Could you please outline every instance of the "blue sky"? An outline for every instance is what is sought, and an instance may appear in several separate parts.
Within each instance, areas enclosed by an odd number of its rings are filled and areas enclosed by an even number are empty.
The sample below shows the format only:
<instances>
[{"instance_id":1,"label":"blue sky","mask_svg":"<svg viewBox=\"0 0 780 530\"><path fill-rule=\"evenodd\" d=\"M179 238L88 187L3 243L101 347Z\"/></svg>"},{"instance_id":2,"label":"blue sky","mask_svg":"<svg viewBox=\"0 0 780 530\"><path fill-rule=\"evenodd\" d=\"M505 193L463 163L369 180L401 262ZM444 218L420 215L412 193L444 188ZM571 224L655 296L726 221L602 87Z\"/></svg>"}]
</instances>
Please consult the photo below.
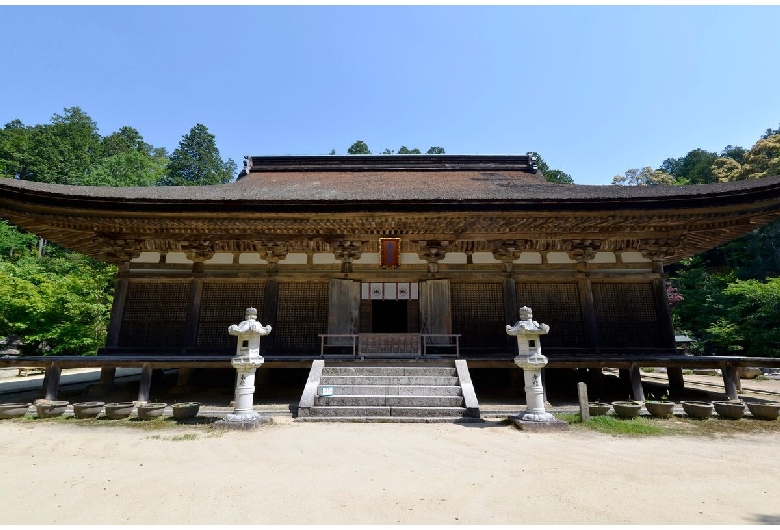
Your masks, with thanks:
<instances>
[{"instance_id":1,"label":"blue sky","mask_svg":"<svg viewBox=\"0 0 780 530\"><path fill-rule=\"evenodd\" d=\"M780 125L780 46L777 42L780 7L678 6L389 6L235 6L231 7L153 6L0 6L0 66L0 124L19 118L26 124L46 123L65 107L80 106L97 122L104 136L124 125L134 126L151 144L173 150L193 125L203 122L215 136L223 158L232 157L240 167L243 155L344 153L355 140L364 140L375 153L387 148L443 146L449 154L539 152L552 167L569 172L579 184L609 184L614 175L634 167L659 166L665 158L682 156L695 147L718 152L729 143L749 148L767 128Z\"/></svg>"}]
</instances>

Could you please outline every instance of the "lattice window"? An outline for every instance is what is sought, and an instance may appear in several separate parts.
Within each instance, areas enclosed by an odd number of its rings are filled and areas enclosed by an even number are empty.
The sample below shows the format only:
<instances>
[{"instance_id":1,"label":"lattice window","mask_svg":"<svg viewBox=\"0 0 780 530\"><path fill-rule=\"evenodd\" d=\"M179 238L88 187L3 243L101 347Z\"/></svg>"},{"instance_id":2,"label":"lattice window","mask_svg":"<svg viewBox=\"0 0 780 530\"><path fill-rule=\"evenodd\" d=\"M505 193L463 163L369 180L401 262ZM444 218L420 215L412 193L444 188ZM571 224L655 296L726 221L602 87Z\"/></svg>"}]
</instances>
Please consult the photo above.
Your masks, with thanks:
<instances>
[{"instance_id":1,"label":"lattice window","mask_svg":"<svg viewBox=\"0 0 780 530\"><path fill-rule=\"evenodd\" d=\"M258 321L264 324L263 315L265 282L240 283L226 282L206 282L203 288L198 325L197 346L226 348L235 347L236 343L236 338L228 334L227 330L229 326L244 320L245 309L252 306L258 310Z\"/></svg>"},{"instance_id":2,"label":"lattice window","mask_svg":"<svg viewBox=\"0 0 780 530\"><path fill-rule=\"evenodd\" d=\"M525 306L532 308L534 320L550 325L551 332L541 338L543 346L558 347L583 347L584 332L578 287L576 283L516 283L516 291L518 308Z\"/></svg>"},{"instance_id":3,"label":"lattice window","mask_svg":"<svg viewBox=\"0 0 780 530\"><path fill-rule=\"evenodd\" d=\"M503 293L503 285L499 283L451 283L450 288L453 333L462 335L460 339L461 348L505 348L507 343L505 328L505 323Z\"/></svg>"},{"instance_id":4,"label":"lattice window","mask_svg":"<svg viewBox=\"0 0 780 530\"><path fill-rule=\"evenodd\" d=\"M318 334L327 334L328 325L329 282L284 282L279 284L276 325L273 335L275 348L285 349L289 348L296 349L308 348L319 349L320 341Z\"/></svg>"},{"instance_id":5,"label":"lattice window","mask_svg":"<svg viewBox=\"0 0 780 530\"><path fill-rule=\"evenodd\" d=\"M662 343L652 284L648 283L635 284L627 283L593 283L594 306L598 328L599 344L605 347L661 347Z\"/></svg>"},{"instance_id":6,"label":"lattice window","mask_svg":"<svg viewBox=\"0 0 780 530\"><path fill-rule=\"evenodd\" d=\"M184 346L188 303L189 283L183 282L166 283L158 282L129 282L128 287L119 340L119 347L147 347L158 348Z\"/></svg>"}]
</instances>

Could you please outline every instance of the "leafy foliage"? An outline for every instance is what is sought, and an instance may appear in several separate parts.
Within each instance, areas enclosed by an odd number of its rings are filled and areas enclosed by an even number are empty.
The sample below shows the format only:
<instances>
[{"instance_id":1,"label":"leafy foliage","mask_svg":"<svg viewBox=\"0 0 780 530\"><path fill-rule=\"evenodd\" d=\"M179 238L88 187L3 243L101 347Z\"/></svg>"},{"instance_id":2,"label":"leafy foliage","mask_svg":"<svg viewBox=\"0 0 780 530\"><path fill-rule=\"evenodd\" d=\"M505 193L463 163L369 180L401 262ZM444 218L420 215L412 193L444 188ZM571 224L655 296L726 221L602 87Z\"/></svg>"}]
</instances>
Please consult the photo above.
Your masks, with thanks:
<instances>
[{"instance_id":1,"label":"leafy foliage","mask_svg":"<svg viewBox=\"0 0 780 530\"><path fill-rule=\"evenodd\" d=\"M637 185L641 186L662 185L671 185L675 184L675 179L667 173L661 170L654 170L650 167L645 167L641 169L628 169L623 176L619 175L613 177L612 185Z\"/></svg>"},{"instance_id":2,"label":"leafy foliage","mask_svg":"<svg viewBox=\"0 0 780 530\"><path fill-rule=\"evenodd\" d=\"M363 140L358 140L350 146L347 150L348 154L355 155L365 155L372 154L367 144Z\"/></svg>"},{"instance_id":3,"label":"leafy foliage","mask_svg":"<svg viewBox=\"0 0 780 530\"><path fill-rule=\"evenodd\" d=\"M184 135L178 146L171 155L164 178L160 181L160 185L202 185L227 183L233 179L236 173L237 166L232 159L222 160L213 135L208 130L203 124L196 124L188 134Z\"/></svg>"},{"instance_id":4,"label":"leafy foliage","mask_svg":"<svg viewBox=\"0 0 780 530\"><path fill-rule=\"evenodd\" d=\"M34 235L26 234L2 220L0 224L0 336L19 336L24 344L23 353L71 355L95 354L98 348L104 344L112 296L112 283L115 267L54 247L43 257L37 256L37 239Z\"/></svg>"},{"instance_id":5,"label":"leafy foliage","mask_svg":"<svg viewBox=\"0 0 780 530\"><path fill-rule=\"evenodd\" d=\"M546 181L548 182L560 184L574 184L573 178L568 174L560 170L551 168L537 152L532 152L528 153L535 156L537 160L537 168L544 176Z\"/></svg>"}]
</instances>

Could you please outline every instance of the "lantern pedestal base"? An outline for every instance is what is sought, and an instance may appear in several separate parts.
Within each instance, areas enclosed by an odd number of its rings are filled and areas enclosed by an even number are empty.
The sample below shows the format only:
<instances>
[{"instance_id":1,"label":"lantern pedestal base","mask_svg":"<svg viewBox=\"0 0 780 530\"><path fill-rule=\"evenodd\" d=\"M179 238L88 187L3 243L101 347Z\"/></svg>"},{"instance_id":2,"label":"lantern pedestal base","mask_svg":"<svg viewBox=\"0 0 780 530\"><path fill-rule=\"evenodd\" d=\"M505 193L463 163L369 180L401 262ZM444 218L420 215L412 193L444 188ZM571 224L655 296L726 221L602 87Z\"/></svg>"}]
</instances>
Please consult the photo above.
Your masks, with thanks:
<instances>
[{"instance_id":1,"label":"lantern pedestal base","mask_svg":"<svg viewBox=\"0 0 780 530\"><path fill-rule=\"evenodd\" d=\"M507 418L520 430L530 432L553 432L570 431L570 423L554 418L548 421L541 421L527 420L520 416L511 417Z\"/></svg>"}]
</instances>

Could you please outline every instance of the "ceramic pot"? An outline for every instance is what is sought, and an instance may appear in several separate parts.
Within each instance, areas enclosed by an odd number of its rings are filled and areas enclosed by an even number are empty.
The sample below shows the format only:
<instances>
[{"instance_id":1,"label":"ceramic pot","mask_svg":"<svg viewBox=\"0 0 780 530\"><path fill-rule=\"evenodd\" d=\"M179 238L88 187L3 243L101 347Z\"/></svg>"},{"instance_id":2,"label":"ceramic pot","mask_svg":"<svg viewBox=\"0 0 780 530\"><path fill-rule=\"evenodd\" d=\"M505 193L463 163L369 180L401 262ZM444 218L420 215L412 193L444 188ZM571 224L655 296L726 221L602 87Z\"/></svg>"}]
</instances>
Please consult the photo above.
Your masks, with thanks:
<instances>
[{"instance_id":1,"label":"ceramic pot","mask_svg":"<svg viewBox=\"0 0 780 530\"><path fill-rule=\"evenodd\" d=\"M166 403L146 403L138 406L138 415L139 419L144 420L150 420L154 418L162 416L167 405Z\"/></svg>"},{"instance_id":2,"label":"ceramic pot","mask_svg":"<svg viewBox=\"0 0 780 530\"><path fill-rule=\"evenodd\" d=\"M753 402L748 402L747 406L751 414L756 418L762 420L777 420L778 416L780 416L780 403L776 402L759 403Z\"/></svg>"},{"instance_id":3,"label":"ceramic pot","mask_svg":"<svg viewBox=\"0 0 780 530\"><path fill-rule=\"evenodd\" d=\"M681 404L686 414L692 418L701 419L705 419L711 417L714 408L711 403L699 401L682 401Z\"/></svg>"},{"instance_id":4,"label":"ceramic pot","mask_svg":"<svg viewBox=\"0 0 780 530\"><path fill-rule=\"evenodd\" d=\"M49 418L59 416L63 414L69 405L69 401L45 401L40 403L36 404L36 410L39 418Z\"/></svg>"},{"instance_id":5,"label":"ceramic pot","mask_svg":"<svg viewBox=\"0 0 780 530\"><path fill-rule=\"evenodd\" d=\"M79 419L83 419L96 418L100 413L105 403L103 402L84 402L82 403L77 403L73 404L73 408L74 416Z\"/></svg>"},{"instance_id":6,"label":"ceramic pot","mask_svg":"<svg viewBox=\"0 0 780 530\"><path fill-rule=\"evenodd\" d=\"M744 416L745 408L745 404L740 401L715 401L713 403L715 410L720 418L729 419L739 419Z\"/></svg>"},{"instance_id":7,"label":"ceramic pot","mask_svg":"<svg viewBox=\"0 0 780 530\"><path fill-rule=\"evenodd\" d=\"M134 402L121 402L119 403L110 403L105 405L105 412L106 416L110 419L122 419L126 418L130 416L134 407Z\"/></svg>"},{"instance_id":8,"label":"ceramic pot","mask_svg":"<svg viewBox=\"0 0 780 530\"><path fill-rule=\"evenodd\" d=\"M177 403L172 405L172 409L173 417L178 420L190 419L196 417L199 411L200 403L194 402L187 402L185 403Z\"/></svg>"},{"instance_id":9,"label":"ceramic pot","mask_svg":"<svg viewBox=\"0 0 780 530\"><path fill-rule=\"evenodd\" d=\"M633 401L617 401L612 403L612 406L615 412L615 415L621 418L628 419L638 417L642 406L641 402Z\"/></svg>"},{"instance_id":10,"label":"ceramic pot","mask_svg":"<svg viewBox=\"0 0 780 530\"><path fill-rule=\"evenodd\" d=\"M649 401L645 402L645 406L650 414L654 417L659 418L670 418L673 414L673 409L675 405L673 402L655 402Z\"/></svg>"},{"instance_id":11,"label":"ceramic pot","mask_svg":"<svg viewBox=\"0 0 780 530\"><path fill-rule=\"evenodd\" d=\"M26 414L30 406L30 403L2 403L0 406L0 419L9 419L24 416L22 415Z\"/></svg>"}]
</instances>

